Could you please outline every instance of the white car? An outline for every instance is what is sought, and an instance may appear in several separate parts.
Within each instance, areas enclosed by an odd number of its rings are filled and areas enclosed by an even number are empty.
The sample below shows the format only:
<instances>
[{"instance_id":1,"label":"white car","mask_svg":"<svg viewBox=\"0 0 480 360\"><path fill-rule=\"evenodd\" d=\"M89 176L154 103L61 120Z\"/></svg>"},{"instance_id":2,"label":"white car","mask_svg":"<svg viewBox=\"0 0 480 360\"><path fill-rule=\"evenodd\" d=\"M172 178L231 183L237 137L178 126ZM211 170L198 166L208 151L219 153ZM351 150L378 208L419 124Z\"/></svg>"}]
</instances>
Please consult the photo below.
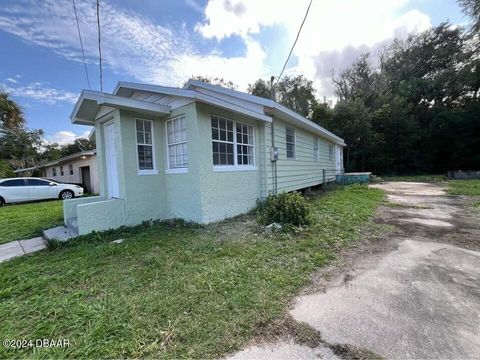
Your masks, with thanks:
<instances>
[{"instance_id":1,"label":"white car","mask_svg":"<svg viewBox=\"0 0 480 360\"><path fill-rule=\"evenodd\" d=\"M83 189L80 185L59 183L48 179L25 177L21 178L14 178L0 179L0 206L6 203L24 202L49 199L69 199L83 195Z\"/></svg>"}]
</instances>

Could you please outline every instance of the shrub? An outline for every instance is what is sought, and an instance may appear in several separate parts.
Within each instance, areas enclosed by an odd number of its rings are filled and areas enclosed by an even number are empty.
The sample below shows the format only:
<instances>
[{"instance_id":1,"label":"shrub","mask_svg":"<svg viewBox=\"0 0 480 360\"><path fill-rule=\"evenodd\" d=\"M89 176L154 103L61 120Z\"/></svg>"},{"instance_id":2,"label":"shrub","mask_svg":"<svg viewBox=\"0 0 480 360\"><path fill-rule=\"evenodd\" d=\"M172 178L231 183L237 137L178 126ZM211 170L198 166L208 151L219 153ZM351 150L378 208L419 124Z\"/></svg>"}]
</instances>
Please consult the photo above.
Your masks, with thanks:
<instances>
[{"instance_id":1,"label":"shrub","mask_svg":"<svg viewBox=\"0 0 480 360\"><path fill-rule=\"evenodd\" d=\"M295 225L293 226L307 225L311 223L311 209L309 204L301 194L297 192L290 193L283 193L276 195L270 196L263 200L257 200L257 220L260 224L267 225L273 223L278 223L282 225Z\"/></svg>"}]
</instances>

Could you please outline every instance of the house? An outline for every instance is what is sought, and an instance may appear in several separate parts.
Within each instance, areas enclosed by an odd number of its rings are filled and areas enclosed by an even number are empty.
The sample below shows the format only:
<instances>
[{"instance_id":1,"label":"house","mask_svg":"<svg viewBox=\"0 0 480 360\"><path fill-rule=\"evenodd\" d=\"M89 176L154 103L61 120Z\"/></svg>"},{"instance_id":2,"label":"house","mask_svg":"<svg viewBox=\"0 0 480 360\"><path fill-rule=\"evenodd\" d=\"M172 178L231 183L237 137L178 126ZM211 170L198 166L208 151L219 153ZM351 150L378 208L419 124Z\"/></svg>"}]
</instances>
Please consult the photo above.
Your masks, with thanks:
<instances>
[{"instance_id":1,"label":"house","mask_svg":"<svg viewBox=\"0 0 480 360\"><path fill-rule=\"evenodd\" d=\"M59 182L83 185L88 193L99 194L99 184L97 172L96 155L96 150L90 150L69 155L54 161L41 165L29 168L15 170L14 172L20 176L31 176L36 173L42 177L51 179Z\"/></svg>"},{"instance_id":2,"label":"house","mask_svg":"<svg viewBox=\"0 0 480 360\"><path fill-rule=\"evenodd\" d=\"M96 152L94 149L73 154L45 164L36 168L40 171L40 176L61 182L67 183L80 184L84 186L87 192L95 194L99 194L99 182L97 170Z\"/></svg>"},{"instance_id":3,"label":"house","mask_svg":"<svg viewBox=\"0 0 480 360\"><path fill-rule=\"evenodd\" d=\"M83 90L71 114L72 123L94 126L97 147L99 186L100 196L69 200L64 203L65 224L74 224L80 234L127 225L134 225L150 219L180 218L200 223L210 223L246 212L256 206L256 200L278 192L299 190L333 180L336 173L343 170L343 139L274 101L190 79L183 88L179 88L119 82L112 94Z\"/></svg>"}]
</instances>

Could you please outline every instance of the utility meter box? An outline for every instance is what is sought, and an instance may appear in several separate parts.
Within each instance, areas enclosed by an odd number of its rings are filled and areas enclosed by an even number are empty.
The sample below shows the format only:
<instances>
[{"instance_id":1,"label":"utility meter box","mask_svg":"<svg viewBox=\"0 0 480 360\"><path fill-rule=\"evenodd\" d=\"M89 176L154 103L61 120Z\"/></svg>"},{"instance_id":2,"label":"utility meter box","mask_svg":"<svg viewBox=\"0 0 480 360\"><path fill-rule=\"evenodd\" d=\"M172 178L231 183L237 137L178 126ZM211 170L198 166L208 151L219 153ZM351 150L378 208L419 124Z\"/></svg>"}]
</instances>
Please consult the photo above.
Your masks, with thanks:
<instances>
[{"instance_id":1,"label":"utility meter box","mask_svg":"<svg viewBox=\"0 0 480 360\"><path fill-rule=\"evenodd\" d=\"M270 160L273 162L277 161L279 157L279 151L277 147L271 147L270 156Z\"/></svg>"}]
</instances>

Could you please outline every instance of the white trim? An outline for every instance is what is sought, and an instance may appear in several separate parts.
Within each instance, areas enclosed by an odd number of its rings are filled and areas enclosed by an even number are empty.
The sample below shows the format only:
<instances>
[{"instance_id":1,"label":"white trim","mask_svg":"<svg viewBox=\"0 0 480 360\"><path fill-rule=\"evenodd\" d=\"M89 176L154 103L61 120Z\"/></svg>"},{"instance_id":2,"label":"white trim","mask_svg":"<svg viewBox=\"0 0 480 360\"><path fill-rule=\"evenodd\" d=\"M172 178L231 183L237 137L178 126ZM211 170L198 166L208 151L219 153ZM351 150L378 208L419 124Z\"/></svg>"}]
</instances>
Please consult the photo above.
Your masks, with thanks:
<instances>
[{"instance_id":1,"label":"white trim","mask_svg":"<svg viewBox=\"0 0 480 360\"><path fill-rule=\"evenodd\" d=\"M259 169L255 166L245 165L214 165L213 167L213 171L216 172L226 172L245 171L254 171Z\"/></svg>"},{"instance_id":2,"label":"white trim","mask_svg":"<svg viewBox=\"0 0 480 360\"><path fill-rule=\"evenodd\" d=\"M119 82L114 91L115 95L123 88L160 93L170 95L190 98L196 100L212 105L224 108L232 111L241 113L256 119L268 122L272 121L270 114L274 114L288 122L301 127L325 139L332 141L341 146L346 146L344 140L331 132L280 104L272 100L259 97L249 94L207 83L190 79L182 89L152 85L138 84L126 82ZM239 105L211 95L202 94L194 88L206 89L211 91L255 104L260 105L264 107L264 112L260 113Z\"/></svg>"},{"instance_id":3,"label":"white trim","mask_svg":"<svg viewBox=\"0 0 480 360\"><path fill-rule=\"evenodd\" d=\"M297 159L296 154L297 156L297 144L296 139L297 141L296 132L296 128L291 126L286 125L285 128L285 141L286 149L285 147L286 153L286 159L289 160L295 160ZM294 156L292 157L288 157L287 138L287 130L289 129L293 130L294 140Z\"/></svg>"},{"instance_id":4,"label":"white trim","mask_svg":"<svg viewBox=\"0 0 480 360\"><path fill-rule=\"evenodd\" d=\"M155 143L155 132L154 128L155 122L150 119L141 118L135 117L135 133L136 155L136 159L138 174L139 176L148 175L158 175L158 172L156 164ZM137 120L140 120L150 122L151 124L152 154L152 163L153 169L140 169L139 166L138 142L137 135ZM148 146L151 144L139 144L142 146Z\"/></svg>"},{"instance_id":5,"label":"white trim","mask_svg":"<svg viewBox=\"0 0 480 360\"><path fill-rule=\"evenodd\" d=\"M172 169L167 169L165 170L165 174L180 174L189 173L188 168L174 168Z\"/></svg>"},{"instance_id":6,"label":"white trim","mask_svg":"<svg viewBox=\"0 0 480 360\"><path fill-rule=\"evenodd\" d=\"M177 170L181 169L184 170L186 169L188 173L188 165L186 167L180 167L170 168L170 162L169 145L174 145L181 144L185 143L187 146L187 155L188 153L188 139L187 134L188 136L187 127L187 122L185 114L182 114L169 119L165 122L165 131L166 153L166 158L167 168L165 173L171 174L178 173L184 173L181 171L171 171L173 170ZM183 142L179 142L170 144L168 142L168 122L173 121L174 121L181 118L183 116L185 123L186 128L185 126L186 135L187 139ZM191 162L188 159L188 164Z\"/></svg>"},{"instance_id":7,"label":"white trim","mask_svg":"<svg viewBox=\"0 0 480 360\"><path fill-rule=\"evenodd\" d=\"M256 149L256 129L255 125L250 124L230 119L229 118L211 113L210 116L210 139L212 144L213 142L222 143L233 144L234 165L213 165L213 149L212 152L212 164L215 171L239 171L239 169L248 170L257 170L256 163L256 155L255 157ZM253 164L245 165L239 165L237 155L237 132L236 127L237 123L243 125L252 127L253 149ZM234 141L231 142L227 140L214 140L212 136L212 126L211 124L212 116L229 121L233 122L233 129ZM225 170L230 168L233 170ZM244 143L239 145L245 145Z\"/></svg>"},{"instance_id":8,"label":"white trim","mask_svg":"<svg viewBox=\"0 0 480 360\"><path fill-rule=\"evenodd\" d=\"M104 105L124 109L136 111L141 110L149 113L165 115L169 115L171 111L169 106L133 99L91 90L83 90L80 95L74 107L70 116L72 123L88 125L92 125L94 120L95 119L85 119L77 117L77 114L84 101L94 101L97 107Z\"/></svg>"},{"instance_id":9,"label":"white trim","mask_svg":"<svg viewBox=\"0 0 480 360\"><path fill-rule=\"evenodd\" d=\"M138 170L138 175L140 176L157 175L158 175L158 170L154 169L151 169L147 170ZM138 158L137 161L138 163Z\"/></svg>"}]
</instances>

